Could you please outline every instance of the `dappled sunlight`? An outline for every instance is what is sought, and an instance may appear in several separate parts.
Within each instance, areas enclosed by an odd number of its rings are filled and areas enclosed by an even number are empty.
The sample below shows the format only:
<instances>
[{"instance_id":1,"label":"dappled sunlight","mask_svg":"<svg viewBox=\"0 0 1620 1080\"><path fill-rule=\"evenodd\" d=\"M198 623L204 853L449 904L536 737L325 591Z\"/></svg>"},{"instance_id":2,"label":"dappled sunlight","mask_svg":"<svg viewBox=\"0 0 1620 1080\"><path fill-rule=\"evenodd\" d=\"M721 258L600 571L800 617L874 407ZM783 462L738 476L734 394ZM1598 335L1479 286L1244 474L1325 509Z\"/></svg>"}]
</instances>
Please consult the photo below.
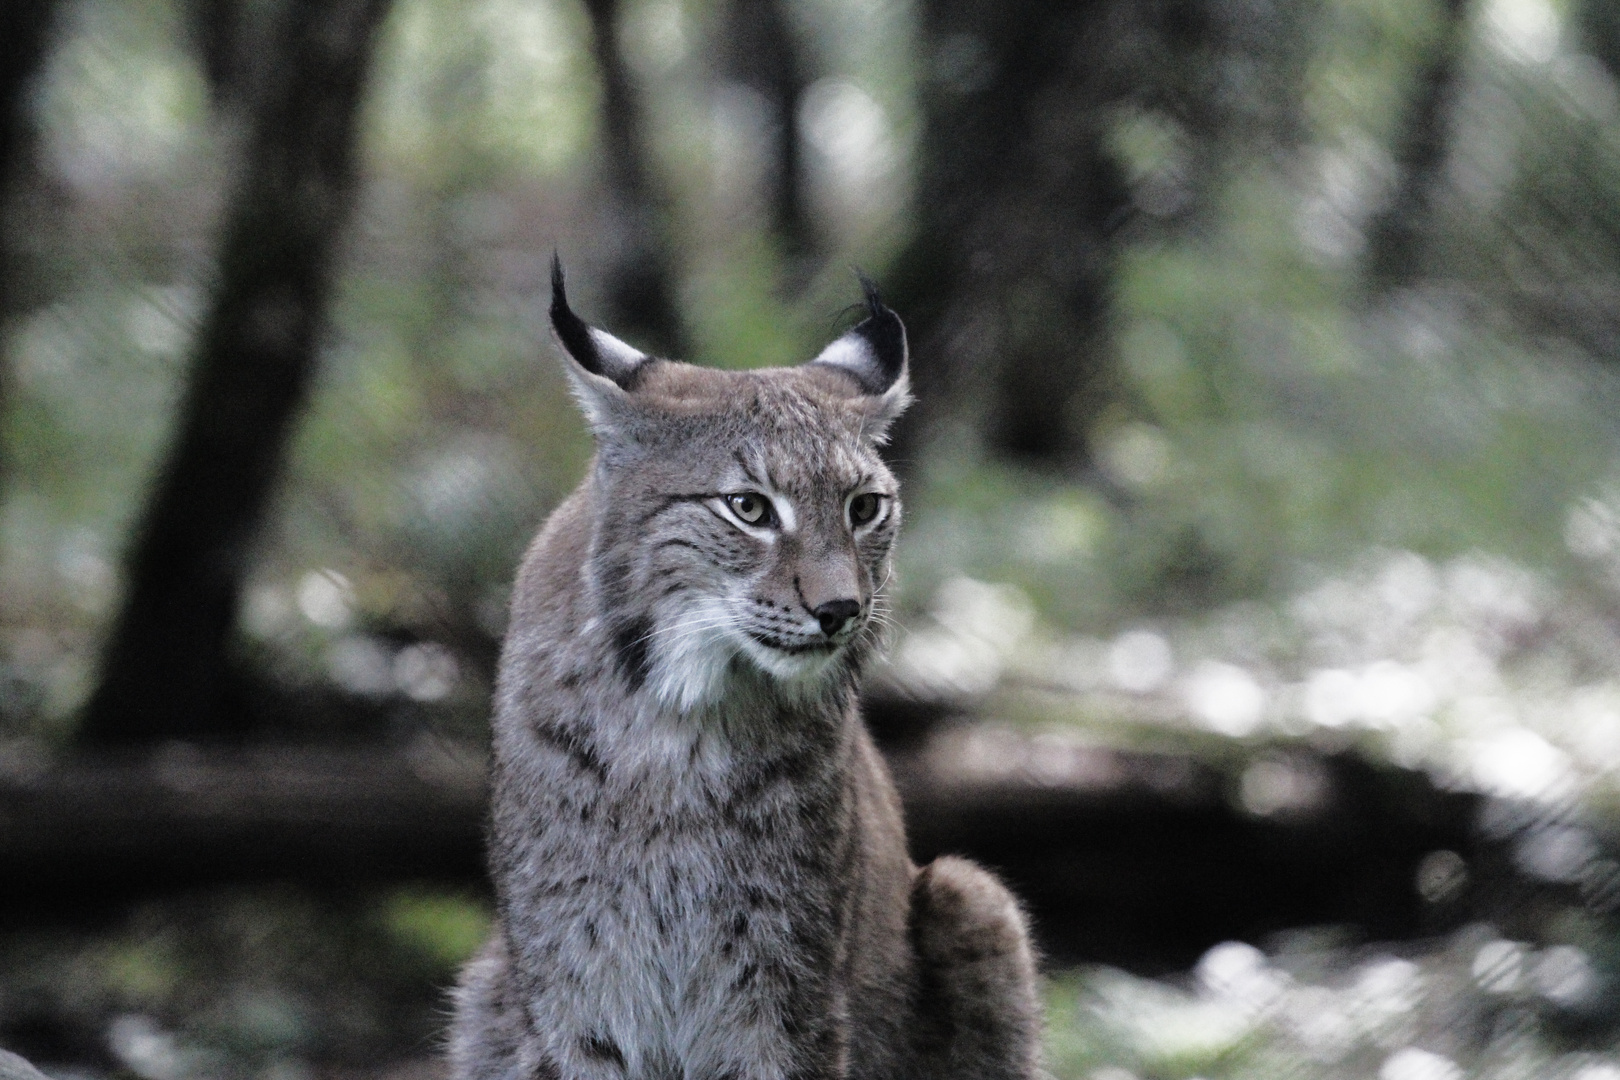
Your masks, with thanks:
<instances>
[{"instance_id":1,"label":"dappled sunlight","mask_svg":"<svg viewBox=\"0 0 1620 1080\"><path fill-rule=\"evenodd\" d=\"M1365 949L1302 949L1289 944L1265 951L1235 941L1217 945L1205 954L1188 978L1167 984L1100 968L1062 978L1053 997L1065 1003L1052 1014L1055 1075L1090 1080L1110 1074L1087 1063L1093 1053L1136 1076L1182 1076L1339 1078L1376 1076L1381 1080L1458 1080L1462 1077L1515 1075L1598 1080L1615 1072L1617 1064L1591 1052L1559 1049L1558 1026L1592 1005L1600 988L1584 950L1561 944L1542 949L1499 937L1490 927L1476 923L1433 945L1396 955Z\"/></svg>"},{"instance_id":2,"label":"dappled sunlight","mask_svg":"<svg viewBox=\"0 0 1620 1080\"><path fill-rule=\"evenodd\" d=\"M1241 657L1222 652L1219 643L1256 614L1252 606L1125 631L1112 639L1069 637L1034 618L1034 606L1017 587L956 579L941 587L925 621L914 622L900 638L889 674L907 693L925 696L1056 695L1050 706L1102 737L1131 725L1143 732L1204 732L1231 739L1279 738L1323 746L1350 745L1429 772L1443 784L1546 805L1620 795L1620 656L1608 650L1610 633L1588 601L1504 560L1466 557L1438 565L1408 551L1380 556L1352 575L1326 580L1268 609L1270 648Z\"/></svg>"}]
</instances>

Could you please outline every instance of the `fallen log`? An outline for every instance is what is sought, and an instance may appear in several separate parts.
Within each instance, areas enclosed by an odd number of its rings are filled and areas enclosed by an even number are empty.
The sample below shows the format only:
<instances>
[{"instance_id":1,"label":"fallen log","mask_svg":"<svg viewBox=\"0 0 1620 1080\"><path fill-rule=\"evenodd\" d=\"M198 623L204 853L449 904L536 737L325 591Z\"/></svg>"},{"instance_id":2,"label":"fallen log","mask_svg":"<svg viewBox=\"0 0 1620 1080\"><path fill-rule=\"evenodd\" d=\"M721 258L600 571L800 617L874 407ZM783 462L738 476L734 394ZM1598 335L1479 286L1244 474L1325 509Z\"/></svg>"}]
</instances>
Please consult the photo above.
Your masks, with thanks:
<instances>
[{"instance_id":1,"label":"fallen log","mask_svg":"<svg viewBox=\"0 0 1620 1080\"><path fill-rule=\"evenodd\" d=\"M34 748L12 747L0 752L0 911L95 907L105 899L236 881L286 880L325 886L393 879L476 880L482 872L484 789L482 756L437 741L423 740L402 748L263 747L219 748L172 742L151 750L106 751L53 759Z\"/></svg>"},{"instance_id":2,"label":"fallen log","mask_svg":"<svg viewBox=\"0 0 1620 1080\"><path fill-rule=\"evenodd\" d=\"M1438 790L1420 774L1373 766L1351 756L1267 755L1229 771L1184 755L1112 749L974 725L944 728L888 752L919 860L948 851L969 855L1001 871L1027 901L1046 949L1058 960L1103 960L1142 970L1178 969L1215 942L1305 925L1342 924L1386 940L1431 932L1467 913L1460 897L1438 906L1422 900L1413 884L1417 862L1439 848L1474 857L1477 797ZM20 743L0 749L0 915L69 918L155 892L247 881L291 881L325 888L410 880L481 882L485 762L477 750L424 736L404 747L211 747L173 743L151 750L52 757Z\"/></svg>"},{"instance_id":3,"label":"fallen log","mask_svg":"<svg viewBox=\"0 0 1620 1080\"><path fill-rule=\"evenodd\" d=\"M923 747L889 758L905 804L913 856L922 861L944 852L965 853L993 867L1012 883L1033 916L1040 941L1054 961L1103 961L1146 972L1183 970L1211 945L1230 938L1258 942L1279 931L1328 924L1353 937L1389 941L1434 933L1459 924L1473 913L1475 897L1461 883L1447 895L1426 900L1417 889L1418 864L1435 851L1455 851L1469 867L1484 866L1484 843L1477 829L1479 796L1437 789L1422 773L1370 764L1356 755L1264 752L1224 769L1188 755L1124 751L968 726L936 733Z\"/></svg>"}]
</instances>

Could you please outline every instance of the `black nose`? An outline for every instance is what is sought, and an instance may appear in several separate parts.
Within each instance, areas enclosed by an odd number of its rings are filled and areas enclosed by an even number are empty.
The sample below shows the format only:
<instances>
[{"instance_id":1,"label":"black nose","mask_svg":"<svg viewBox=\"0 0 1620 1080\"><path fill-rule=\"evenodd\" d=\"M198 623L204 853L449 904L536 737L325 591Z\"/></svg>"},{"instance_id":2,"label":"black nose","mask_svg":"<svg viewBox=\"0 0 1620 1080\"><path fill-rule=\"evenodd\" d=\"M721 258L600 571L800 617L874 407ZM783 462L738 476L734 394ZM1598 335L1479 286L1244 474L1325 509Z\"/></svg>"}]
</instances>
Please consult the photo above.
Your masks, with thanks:
<instances>
[{"instance_id":1,"label":"black nose","mask_svg":"<svg viewBox=\"0 0 1620 1080\"><path fill-rule=\"evenodd\" d=\"M819 622L823 633L830 637L838 633L851 618L859 614L861 607L860 603L853 599L839 599L824 603L815 608L812 612Z\"/></svg>"}]
</instances>

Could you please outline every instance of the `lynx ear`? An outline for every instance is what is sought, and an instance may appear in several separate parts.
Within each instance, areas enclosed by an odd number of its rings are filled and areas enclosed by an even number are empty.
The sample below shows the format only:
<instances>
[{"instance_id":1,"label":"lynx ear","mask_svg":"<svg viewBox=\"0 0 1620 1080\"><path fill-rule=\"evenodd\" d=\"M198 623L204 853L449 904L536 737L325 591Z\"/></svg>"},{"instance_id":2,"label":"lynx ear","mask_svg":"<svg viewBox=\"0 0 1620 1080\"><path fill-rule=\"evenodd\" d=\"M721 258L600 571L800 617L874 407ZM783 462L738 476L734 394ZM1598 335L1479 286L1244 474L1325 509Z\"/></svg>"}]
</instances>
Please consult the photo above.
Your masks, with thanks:
<instances>
[{"instance_id":1,"label":"lynx ear","mask_svg":"<svg viewBox=\"0 0 1620 1080\"><path fill-rule=\"evenodd\" d=\"M868 277L857 271L864 292L869 314L866 318L829 345L810 363L837 368L851 375L864 393L874 400L867 433L877 443L885 441L888 428L912 402L909 386L907 337L904 326L898 315L882 303L877 286Z\"/></svg>"},{"instance_id":2,"label":"lynx ear","mask_svg":"<svg viewBox=\"0 0 1620 1080\"><path fill-rule=\"evenodd\" d=\"M629 406L629 396L653 358L605 332L587 324L568 306L563 269L559 254L554 253L552 267L552 295L550 317L554 333L568 359L565 365L576 395L592 428L601 436L621 428Z\"/></svg>"}]
</instances>

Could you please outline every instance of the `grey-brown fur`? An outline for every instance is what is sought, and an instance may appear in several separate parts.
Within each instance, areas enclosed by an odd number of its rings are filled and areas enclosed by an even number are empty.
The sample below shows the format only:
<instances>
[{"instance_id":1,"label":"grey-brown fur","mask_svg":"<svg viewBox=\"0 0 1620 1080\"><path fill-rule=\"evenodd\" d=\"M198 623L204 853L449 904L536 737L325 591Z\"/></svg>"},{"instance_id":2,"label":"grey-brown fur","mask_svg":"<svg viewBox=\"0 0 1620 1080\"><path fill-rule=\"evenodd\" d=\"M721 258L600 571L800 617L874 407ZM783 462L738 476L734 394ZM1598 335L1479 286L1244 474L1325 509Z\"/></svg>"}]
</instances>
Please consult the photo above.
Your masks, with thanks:
<instances>
[{"instance_id":1,"label":"grey-brown fur","mask_svg":"<svg viewBox=\"0 0 1620 1080\"><path fill-rule=\"evenodd\" d=\"M857 713L855 681L877 638L899 509L894 480L874 449L907 400L903 329L869 289L872 316L801 368L724 373L646 357L578 321L567 308L558 272L553 317L577 391L599 442L589 477L546 523L519 569L496 697L491 864L500 910L494 936L460 981L451 1049L456 1080L786 1080L790 1078L1023 1078L1035 1075L1039 1026L1033 958L1017 903L991 875L960 859L942 859L920 870L907 860L897 795ZM767 496L778 523L742 519L762 510L744 494Z\"/></svg>"}]
</instances>

